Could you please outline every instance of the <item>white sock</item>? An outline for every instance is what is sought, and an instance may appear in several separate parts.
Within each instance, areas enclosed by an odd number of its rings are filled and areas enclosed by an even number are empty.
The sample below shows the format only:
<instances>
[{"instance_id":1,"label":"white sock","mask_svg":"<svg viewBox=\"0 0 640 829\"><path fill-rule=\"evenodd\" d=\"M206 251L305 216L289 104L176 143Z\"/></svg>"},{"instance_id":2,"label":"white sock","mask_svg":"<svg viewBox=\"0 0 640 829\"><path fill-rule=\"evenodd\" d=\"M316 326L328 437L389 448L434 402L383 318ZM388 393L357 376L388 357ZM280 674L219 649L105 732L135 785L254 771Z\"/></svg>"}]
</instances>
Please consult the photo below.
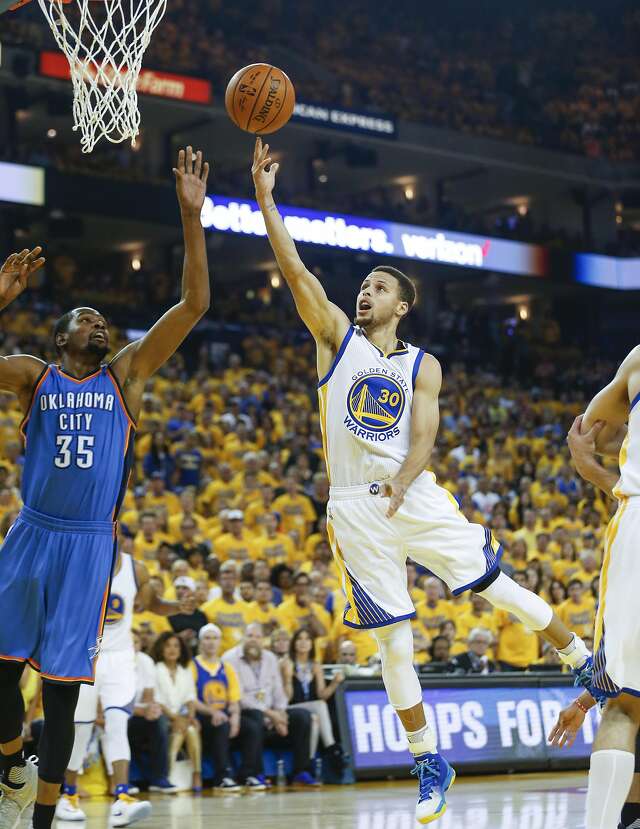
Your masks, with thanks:
<instances>
[{"instance_id":1,"label":"white sock","mask_svg":"<svg viewBox=\"0 0 640 829\"><path fill-rule=\"evenodd\" d=\"M586 661L590 653L582 639L574 633L571 642L564 648L556 650L562 662L568 665L572 668L577 668L582 666Z\"/></svg>"},{"instance_id":2,"label":"white sock","mask_svg":"<svg viewBox=\"0 0 640 829\"><path fill-rule=\"evenodd\" d=\"M591 756L587 797L586 829L617 829L621 811L632 783L634 773L635 757L633 753L615 749L607 749L594 752Z\"/></svg>"},{"instance_id":3,"label":"white sock","mask_svg":"<svg viewBox=\"0 0 640 829\"><path fill-rule=\"evenodd\" d=\"M419 730L411 732L407 731L406 733L409 744L409 749L414 756L426 753L437 753L437 748L436 737L429 725L425 725Z\"/></svg>"}]
</instances>

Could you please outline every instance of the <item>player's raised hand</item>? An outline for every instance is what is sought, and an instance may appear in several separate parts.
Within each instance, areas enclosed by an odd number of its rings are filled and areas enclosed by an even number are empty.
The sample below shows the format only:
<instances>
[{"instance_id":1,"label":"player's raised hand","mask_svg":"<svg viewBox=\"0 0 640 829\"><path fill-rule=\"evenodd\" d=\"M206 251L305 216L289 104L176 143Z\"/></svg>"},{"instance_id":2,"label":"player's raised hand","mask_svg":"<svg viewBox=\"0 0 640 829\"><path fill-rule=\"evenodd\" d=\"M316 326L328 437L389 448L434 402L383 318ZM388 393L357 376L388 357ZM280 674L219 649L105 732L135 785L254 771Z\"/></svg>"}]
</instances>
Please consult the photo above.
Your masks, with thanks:
<instances>
[{"instance_id":1,"label":"player's raised hand","mask_svg":"<svg viewBox=\"0 0 640 829\"><path fill-rule=\"evenodd\" d=\"M39 246L31 250L25 249L19 253L10 254L0 270L0 307L4 308L25 290L30 276L44 265L46 259L40 255L43 249Z\"/></svg>"},{"instance_id":2,"label":"player's raised hand","mask_svg":"<svg viewBox=\"0 0 640 829\"><path fill-rule=\"evenodd\" d=\"M258 202L270 196L275 186L275 180L279 167L279 163L272 163L272 159L269 153L269 144L262 144L262 139L258 137L255 144L252 171L252 175L255 187L256 195Z\"/></svg>"},{"instance_id":3,"label":"player's raised hand","mask_svg":"<svg viewBox=\"0 0 640 829\"><path fill-rule=\"evenodd\" d=\"M179 151L177 165L173 170L176 180L176 189L181 212L190 215L200 215L206 193L206 188L209 171L209 163L203 160L203 153L199 150L194 154L192 147L188 147Z\"/></svg>"},{"instance_id":4,"label":"player's raised hand","mask_svg":"<svg viewBox=\"0 0 640 829\"><path fill-rule=\"evenodd\" d=\"M576 736L584 721L586 715L575 702L559 712L557 721L550 733L548 739L552 746L561 748L571 746L575 740Z\"/></svg>"}]
</instances>

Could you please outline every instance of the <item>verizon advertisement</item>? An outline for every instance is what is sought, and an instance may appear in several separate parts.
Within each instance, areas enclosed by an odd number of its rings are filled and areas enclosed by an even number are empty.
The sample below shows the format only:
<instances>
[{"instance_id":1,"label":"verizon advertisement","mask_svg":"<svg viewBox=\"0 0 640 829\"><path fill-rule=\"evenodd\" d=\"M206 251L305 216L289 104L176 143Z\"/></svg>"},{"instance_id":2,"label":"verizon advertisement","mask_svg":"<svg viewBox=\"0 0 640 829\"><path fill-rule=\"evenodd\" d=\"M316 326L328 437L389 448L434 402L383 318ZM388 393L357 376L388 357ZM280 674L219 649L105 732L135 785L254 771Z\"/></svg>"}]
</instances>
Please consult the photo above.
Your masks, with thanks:
<instances>
[{"instance_id":1,"label":"verizon advertisement","mask_svg":"<svg viewBox=\"0 0 640 829\"><path fill-rule=\"evenodd\" d=\"M138 79L137 88L138 93L164 98L192 103L207 104L212 103L212 88L210 82L206 80L143 68ZM45 77L67 80L71 77L69 64L64 54L51 51L45 51L40 54L40 61L39 70L41 75Z\"/></svg>"},{"instance_id":2,"label":"verizon advertisement","mask_svg":"<svg viewBox=\"0 0 640 829\"><path fill-rule=\"evenodd\" d=\"M455 767L504 771L514 768L548 768L552 760L573 761L576 768L584 766L589 755L599 720L597 708L590 710L572 748L549 748L547 737L556 720L559 711L575 699L579 692L571 686L563 685L507 687L479 683L452 687L430 687L422 691L428 721L436 731L439 749ZM367 777L385 776L396 769L403 774L410 762L404 730L382 687L357 688L355 683L349 683L344 689L342 719L347 732L356 775Z\"/></svg>"},{"instance_id":3,"label":"verizon advertisement","mask_svg":"<svg viewBox=\"0 0 640 829\"><path fill-rule=\"evenodd\" d=\"M542 247L499 239L482 237L445 230L401 224L382 220L365 218L336 213L328 213L280 204L279 210L294 241L353 251L367 252L434 263L460 266L474 269L535 276L546 276L549 270L547 251ZM202 214L202 223L205 228L217 231L253 236L266 236L266 227L256 201L212 195L205 198Z\"/></svg>"}]
</instances>

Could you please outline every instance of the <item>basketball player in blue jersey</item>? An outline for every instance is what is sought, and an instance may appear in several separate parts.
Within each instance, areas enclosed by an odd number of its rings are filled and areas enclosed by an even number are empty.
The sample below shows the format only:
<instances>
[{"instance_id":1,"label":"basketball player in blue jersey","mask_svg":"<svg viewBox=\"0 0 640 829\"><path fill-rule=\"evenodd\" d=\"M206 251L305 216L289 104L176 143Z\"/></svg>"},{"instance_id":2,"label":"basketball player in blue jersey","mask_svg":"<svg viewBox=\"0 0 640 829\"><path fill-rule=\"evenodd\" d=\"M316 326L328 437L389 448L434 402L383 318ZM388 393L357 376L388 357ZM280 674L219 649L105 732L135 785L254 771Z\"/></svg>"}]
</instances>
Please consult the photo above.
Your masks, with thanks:
<instances>
[{"instance_id":1,"label":"basketball player in blue jersey","mask_svg":"<svg viewBox=\"0 0 640 829\"><path fill-rule=\"evenodd\" d=\"M446 808L446 793L456 774L437 750L435 733L426 722L420 683L413 667L413 639L410 619L416 615L407 587L406 557L419 562L446 582L455 595L473 589L497 607L508 611L557 647L562 660L573 668L578 683L590 686L593 660L581 639L570 632L541 598L518 585L499 569L501 549L489 530L467 521L452 498L427 470L439 423L438 399L442 375L437 359L397 339L397 326L415 302L414 283L394 267L377 266L363 279L357 299L355 326L327 296L320 282L305 267L271 196L279 164L270 162L269 148L257 139L252 170L257 198L277 262L292 292L300 316L316 341L320 412L325 457L331 486L328 507L328 531L347 597L345 625L374 631L382 658L383 678L388 696L405 729L420 786L415 818L424 825L440 817Z\"/></svg>"},{"instance_id":2,"label":"basketball player in blue jersey","mask_svg":"<svg viewBox=\"0 0 640 829\"><path fill-rule=\"evenodd\" d=\"M143 338L126 346L108 364L103 362L109 351L109 331L104 317L92 308L76 308L57 321L54 333L60 363L47 365L35 357L23 355L0 357L0 389L16 393L25 413L21 431L26 441L22 489L24 506L0 549L0 752L5 764L0 786L0 828L17 829L21 816L37 794L33 818L33 829L51 829L59 791L74 742L74 713L81 683L92 684L104 621L115 554L115 521L127 486L135 427L145 383L172 355L210 306L210 287L204 235L200 219L209 169L200 152L181 150L174 173L184 236L185 253L181 300L161 317ZM45 723L39 750L39 769L24 758L21 735L24 711L19 682L26 661L42 674ZM4 308L26 288L29 275L43 264L38 248L9 257L0 271L0 309Z\"/></svg>"}]
</instances>

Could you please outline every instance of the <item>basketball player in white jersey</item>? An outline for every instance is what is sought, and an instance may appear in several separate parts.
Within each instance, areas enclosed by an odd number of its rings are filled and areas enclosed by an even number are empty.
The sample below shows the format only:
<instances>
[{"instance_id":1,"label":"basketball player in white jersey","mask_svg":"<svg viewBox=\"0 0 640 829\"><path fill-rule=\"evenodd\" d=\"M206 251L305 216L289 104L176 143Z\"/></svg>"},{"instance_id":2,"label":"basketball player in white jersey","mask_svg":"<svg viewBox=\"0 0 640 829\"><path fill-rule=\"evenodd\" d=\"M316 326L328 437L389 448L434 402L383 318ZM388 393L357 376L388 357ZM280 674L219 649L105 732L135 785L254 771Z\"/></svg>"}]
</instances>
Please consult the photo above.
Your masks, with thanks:
<instances>
[{"instance_id":1,"label":"basketball player in white jersey","mask_svg":"<svg viewBox=\"0 0 640 829\"><path fill-rule=\"evenodd\" d=\"M129 765L131 757L127 728L136 693L135 652L131 633L134 607L139 607L157 614L166 616L189 610L178 602L168 602L158 597L151 586L147 569L128 554L120 551L111 587L103 637L96 669L96 678L94 686L82 685L75 714L75 741L65 780L63 795L57 803L56 818L65 821L84 821L87 817L79 807L76 786L78 773L82 768L89 745L100 702L105 720L103 748L107 765L113 769L116 797L110 812L111 825L117 827L127 826L151 814L151 804L146 801L139 801L129 795Z\"/></svg>"},{"instance_id":2,"label":"basketball player in white jersey","mask_svg":"<svg viewBox=\"0 0 640 829\"><path fill-rule=\"evenodd\" d=\"M594 452L619 458L619 478L613 483L614 473L590 459L587 451L578 458L573 454L579 474L618 499L618 508L607 528L594 640L593 692L608 697L592 752L587 799L586 829L616 829L620 813L632 783L635 766L636 739L640 724L640 615L637 611L640 594L640 560L638 549L640 534L640 345L623 361L614 379L594 397L577 427L583 436L592 435Z\"/></svg>"},{"instance_id":3,"label":"basketball player in white jersey","mask_svg":"<svg viewBox=\"0 0 640 829\"><path fill-rule=\"evenodd\" d=\"M444 580L455 595L472 588L497 607L509 611L559 649L562 660L574 669L577 682L587 685L591 679L591 658L583 642L565 627L541 598L519 586L499 570L500 547L488 529L466 521L455 501L427 469L439 423L440 366L435 358L397 339L397 326L415 302L415 287L403 273L385 265L373 269L363 280L357 299L355 325L328 298L320 282L305 267L271 196L279 164L271 162L268 145L257 139L252 172L258 201L277 262L294 296L297 310L316 341L321 421L325 455L331 487L328 508L328 531L348 599L344 622L348 627L373 629L381 651L384 683L390 700L406 730L420 784L416 819L425 824L439 817L446 808L445 794L456 774L437 750L435 734L425 721L420 682L413 667L413 641L410 620L416 613L407 588L406 558L410 557Z\"/></svg>"}]
</instances>

